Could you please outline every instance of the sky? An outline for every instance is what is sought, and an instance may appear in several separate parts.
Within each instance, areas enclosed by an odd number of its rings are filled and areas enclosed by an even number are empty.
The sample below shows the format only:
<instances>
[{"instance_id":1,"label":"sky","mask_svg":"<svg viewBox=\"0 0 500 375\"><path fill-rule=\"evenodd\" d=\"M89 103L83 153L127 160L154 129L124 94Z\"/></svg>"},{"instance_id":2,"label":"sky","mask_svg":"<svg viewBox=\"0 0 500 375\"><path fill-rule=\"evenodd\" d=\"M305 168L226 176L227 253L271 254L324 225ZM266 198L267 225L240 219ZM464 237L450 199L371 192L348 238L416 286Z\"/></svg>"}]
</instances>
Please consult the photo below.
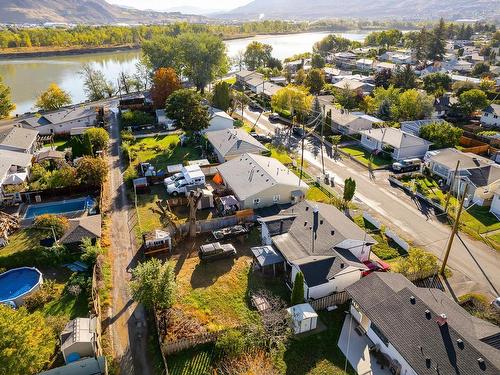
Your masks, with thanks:
<instances>
[{"instance_id":1,"label":"sky","mask_svg":"<svg viewBox=\"0 0 500 375\"><path fill-rule=\"evenodd\" d=\"M163 1L153 0L105 0L108 2L114 4L128 6L140 9L146 9L163 10L180 7L194 7L209 10L228 10L233 9L250 2L252 0L167 0Z\"/></svg>"}]
</instances>

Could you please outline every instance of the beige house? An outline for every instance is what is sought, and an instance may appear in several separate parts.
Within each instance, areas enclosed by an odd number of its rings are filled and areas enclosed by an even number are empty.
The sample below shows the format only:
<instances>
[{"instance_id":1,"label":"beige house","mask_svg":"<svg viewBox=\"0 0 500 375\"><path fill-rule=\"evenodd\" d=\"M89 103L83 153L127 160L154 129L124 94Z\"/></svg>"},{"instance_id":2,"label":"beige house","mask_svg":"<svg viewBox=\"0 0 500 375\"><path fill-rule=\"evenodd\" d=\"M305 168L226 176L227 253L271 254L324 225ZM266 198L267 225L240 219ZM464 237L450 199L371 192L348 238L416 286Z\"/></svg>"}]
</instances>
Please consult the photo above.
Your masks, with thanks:
<instances>
[{"instance_id":1,"label":"beige house","mask_svg":"<svg viewBox=\"0 0 500 375\"><path fill-rule=\"evenodd\" d=\"M289 169L276 159L259 155L246 153L223 164L217 167L218 175L226 187L232 190L240 205L240 209L259 208L267 207L277 204L297 203L303 199L308 188L308 185L302 181Z\"/></svg>"}]
</instances>

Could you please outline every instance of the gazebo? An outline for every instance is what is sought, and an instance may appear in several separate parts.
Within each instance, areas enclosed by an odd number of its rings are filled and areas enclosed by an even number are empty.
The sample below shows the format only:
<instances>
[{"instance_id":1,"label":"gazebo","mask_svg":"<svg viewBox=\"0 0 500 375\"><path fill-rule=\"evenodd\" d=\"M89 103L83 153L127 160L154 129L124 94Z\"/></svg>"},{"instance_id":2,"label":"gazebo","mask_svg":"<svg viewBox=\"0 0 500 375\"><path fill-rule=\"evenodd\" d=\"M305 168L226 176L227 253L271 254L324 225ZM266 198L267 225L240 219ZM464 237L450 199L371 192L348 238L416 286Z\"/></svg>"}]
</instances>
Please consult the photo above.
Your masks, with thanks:
<instances>
[{"instance_id":1,"label":"gazebo","mask_svg":"<svg viewBox=\"0 0 500 375\"><path fill-rule=\"evenodd\" d=\"M256 264L263 273L270 272L271 268L274 276L275 276L277 271L283 270L284 259L280 253L271 246L266 245L264 246L252 247L251 250L255 259Z\"/></svg>"}]
</instances>

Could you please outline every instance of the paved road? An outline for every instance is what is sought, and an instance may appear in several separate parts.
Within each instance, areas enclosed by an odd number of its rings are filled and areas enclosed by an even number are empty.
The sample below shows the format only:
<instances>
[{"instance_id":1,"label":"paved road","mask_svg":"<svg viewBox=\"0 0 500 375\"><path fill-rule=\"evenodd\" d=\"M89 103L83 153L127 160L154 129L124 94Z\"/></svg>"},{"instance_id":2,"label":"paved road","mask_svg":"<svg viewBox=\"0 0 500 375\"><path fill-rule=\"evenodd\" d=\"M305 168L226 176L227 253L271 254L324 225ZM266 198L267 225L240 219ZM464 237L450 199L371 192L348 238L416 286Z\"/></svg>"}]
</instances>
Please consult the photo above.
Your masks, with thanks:
<instances>
[{"instance_id":1,"label":"paved road","mask_svg":"<svg viewBox=\"0 0 500 375\"><path fill-rule=\"evenodd\" d=\"M119 362L122 375L142 374L147 375L152 374L147 353L147 328L144 308L133 301L130 297L127 283L130 279L130 269L135 266L136 249L133 245L131 226L129 224L131 210L127 200L125 187L122 176L124 169L120 159L119 144L119 129L116 118L112 115L111 130L111 153L109 160L111 171L112 216L113 288L113 294L111 324L111 330L113 346L115 357Z\"/></svg>"},{"instance_id":2,"label":"paved road","mask_svg":"<svg viewBox=\"0 0 500 375\"><path fill-rule=\"evenodd\" d=\"M387 180L387 172L375 172L375 180L369 178L368 172L365 168L350 160L334 160L328 156L325 149L325 169L330 175L334 175L337 184L343 187L343 181L348 177L354 178L357 183L357 189L355 197L369 207L371 212L390 227L413 241L415 245L424 247L442 259L445 246L450 234L451 228L447 225L440 222L427 207L423 206L407 197L397 189L391 187ZM450 280L452 292L458 296L473 290L486 292L493 296L500 296L500 254L482 242L474 240L462 234L455 239L449 260L448 265L453 271L453 276ZM318 175L321 170L320 145L307 140L304 158ZM262 115L257 126L265 133L274 133L276 128L282 127L270 121ZM255 122L259 114L248 110L244 114L249 121ZM298 142L292 140L292 148L299 148Z\"/></svg>"}]
</instances>

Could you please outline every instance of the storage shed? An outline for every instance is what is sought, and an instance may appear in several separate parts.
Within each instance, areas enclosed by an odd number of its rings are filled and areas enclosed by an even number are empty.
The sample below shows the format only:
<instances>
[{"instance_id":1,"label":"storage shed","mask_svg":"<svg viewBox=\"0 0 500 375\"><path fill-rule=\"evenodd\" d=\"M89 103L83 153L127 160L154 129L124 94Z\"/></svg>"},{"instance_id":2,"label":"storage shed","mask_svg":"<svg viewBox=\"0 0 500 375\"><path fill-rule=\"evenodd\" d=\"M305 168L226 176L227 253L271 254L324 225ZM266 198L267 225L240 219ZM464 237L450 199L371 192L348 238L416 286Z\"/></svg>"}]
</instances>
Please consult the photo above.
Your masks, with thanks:
<instances>
[{"instance_id":1,"label":"storage shed","mask_svg":"<svg viewBox=\"0 0 500 375\"><path fill-rule=\"evenodd\" d=\"M316 329L318 316L316 312L309 303L303 303L291 307L286 310L291 316L293 321L294 331L295 334L298 334L310 331Z\"/></svg>"},{"instance_id":2,"label":"storage shed","mask_svg":"<svg viewBox=\"0 0 500 375\"><path fill-rule=\"evenodd\" d=\"M97 350L97 343L96 330L97 318L94 317L90 318L77 318L68 322L60 336L61 342L61 350L66 363L74 362L87 357L95 357Z\"/></svg>"}]
</instances>

